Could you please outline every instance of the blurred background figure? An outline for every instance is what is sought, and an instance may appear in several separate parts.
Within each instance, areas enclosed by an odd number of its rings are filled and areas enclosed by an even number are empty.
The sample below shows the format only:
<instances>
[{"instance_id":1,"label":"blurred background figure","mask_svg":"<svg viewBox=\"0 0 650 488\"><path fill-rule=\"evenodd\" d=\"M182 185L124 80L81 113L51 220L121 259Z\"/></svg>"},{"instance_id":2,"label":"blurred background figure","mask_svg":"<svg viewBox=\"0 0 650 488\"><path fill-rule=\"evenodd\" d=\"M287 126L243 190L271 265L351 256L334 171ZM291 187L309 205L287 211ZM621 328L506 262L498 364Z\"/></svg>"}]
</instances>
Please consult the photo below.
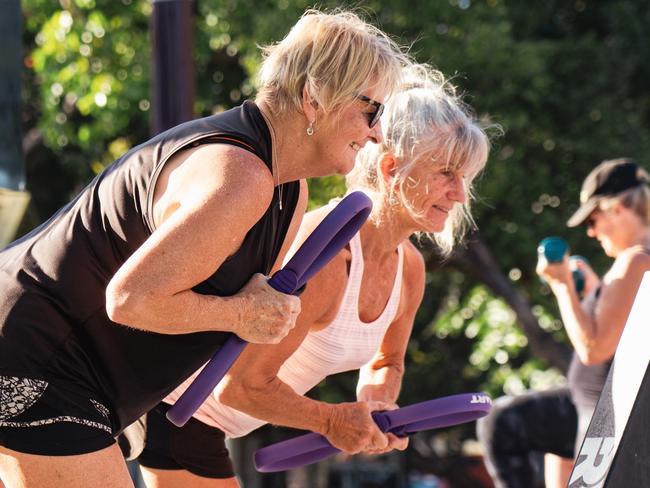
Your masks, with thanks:
<instances>
[{"instance_id":1,"label":"blurred background figure","mask_svg":"<svg viewBox=\"0 0 650 488\"><path fill-rule=\"evenodd\" d=\"M556 299L565 329L575 351L568 374L568 388L543 392L532 392L519 397L499 399L490 415L478 422L478 435L486 450L486 463L497 487L534 487L536 476L532 453L552 453L555 457L547 457L546 487L566 487L575 454L580 447L607 376L613 356L643 275L650 267L650 177L646 171L629 158L603 161L584 180L580 194L580 206L567 222L568 227L584 225L588 236L598 241L606 255L615 260L601 280L585 260L569 260L566 254L561 262L552 263L541 253L536 271L548 284ZM584 275L584 297L581 301L572 276L572 265Z\"/></svg>"}]
</instances>

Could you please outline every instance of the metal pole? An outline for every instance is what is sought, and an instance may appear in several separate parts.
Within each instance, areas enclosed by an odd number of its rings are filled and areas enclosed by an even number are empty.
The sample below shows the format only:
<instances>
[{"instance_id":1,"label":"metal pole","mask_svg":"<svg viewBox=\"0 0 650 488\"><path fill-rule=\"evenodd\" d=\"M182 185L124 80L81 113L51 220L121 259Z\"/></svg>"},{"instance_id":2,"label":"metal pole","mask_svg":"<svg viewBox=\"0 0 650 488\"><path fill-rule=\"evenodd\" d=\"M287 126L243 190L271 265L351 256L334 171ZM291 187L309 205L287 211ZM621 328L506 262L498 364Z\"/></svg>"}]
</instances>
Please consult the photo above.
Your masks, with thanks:
<instances>
[{"instance_id":1,"label":"metal pole","mask_svg":"<svg viewBox=\"0 0 650 488\"><path fill-rule=\"evenodd\" d=\"M153 90L152 105L152 133L156 134L193 118L193 107L195 94L193 70L193 44L192 27L194 0L153 0L152 33L153 69L152 86Z\"/></svg>"},{"instance_id":2,"label":"metal pole","mask_svg":"<svg viewBox=\"0 0 650 488\"><path fill-rule=\"evenodd\" d=\"M21 87L22 57L22 14L19 0L3 0L2 5L2 14L0 14L0 65L0 187L15 190L23 190L25 185L25 176L22 147Z\"/></svg>"}]
</instances>

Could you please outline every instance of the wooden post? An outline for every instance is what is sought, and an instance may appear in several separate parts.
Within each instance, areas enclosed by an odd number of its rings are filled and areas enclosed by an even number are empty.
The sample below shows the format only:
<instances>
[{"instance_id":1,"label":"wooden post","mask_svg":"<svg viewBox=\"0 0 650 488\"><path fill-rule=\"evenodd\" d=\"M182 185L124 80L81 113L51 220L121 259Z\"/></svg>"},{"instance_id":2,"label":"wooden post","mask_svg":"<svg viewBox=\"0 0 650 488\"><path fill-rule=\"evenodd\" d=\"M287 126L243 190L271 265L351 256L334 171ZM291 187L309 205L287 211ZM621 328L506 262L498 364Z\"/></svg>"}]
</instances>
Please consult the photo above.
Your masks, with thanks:
<instances>
[{"instance_id":1,"label":"wooden post","mask_svg":"<svg viewBox=\"0 0 650 488\"><path fill-rule=\"evenodd\" d=\"M1 5L2 9L0 16L0 181L0 249L13 240L30 201L30 195L25 190L25 174L22 145L21 88L22 58L22 14L19 0L4 0Z\"/></svg>"},{"instance_id":2,"label":"wooden post","mask_svg":"<svg viewBox=\"0 0 650 488\"><path fill-rule=\"evenodd\" d=\"M21 87L22 57L22 17L20 5L20 0L4 0L1 5L2 11L0 15L0 77L0 187L15 190L24 190L25 176L22 147Z\"/></svg>"},{"instance_id":3,"label":"wooden post","mask_svg":"<svg viewBox=\"0 0 650 488\"><path fill-rule=\"evenodd\" d=\"M194 4L193 0L153 0L152 33L153 61L152 92L152 131L154 135L193 118L193 108L195 95L193 69L193 14Z\"/></svg>"}]
</instances>

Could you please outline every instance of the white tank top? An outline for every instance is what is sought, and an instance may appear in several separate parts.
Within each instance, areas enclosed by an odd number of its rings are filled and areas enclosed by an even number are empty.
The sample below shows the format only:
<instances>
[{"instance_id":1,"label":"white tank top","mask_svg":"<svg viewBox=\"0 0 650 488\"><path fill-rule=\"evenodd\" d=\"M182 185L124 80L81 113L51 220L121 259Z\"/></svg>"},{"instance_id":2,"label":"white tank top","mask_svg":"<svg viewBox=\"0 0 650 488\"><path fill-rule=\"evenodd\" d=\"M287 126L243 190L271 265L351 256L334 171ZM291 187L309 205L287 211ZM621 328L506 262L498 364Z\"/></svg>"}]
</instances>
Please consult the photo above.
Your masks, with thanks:
<instances>
[{"instance_id":1,"label":"white tank top","mask_svg":"<svg viewBox=\"0 0 650 488\"><path fill-rule=\"evenodd\" d=\"M364 265L359 233L350 240L351 260L348 282L340 308L334 320L322 330L308 333L300 346L285 362L278 371L278 378L291 387L296 393L303 395L329 375L361 368L373 358L380 346L387 329L394 319L399 305L402 279L403 261L403 249L401 244L398 248L398 263L393 288L385 309L375 321L366 324L360 320L358 310L359 294ZM218 428L231 438L241 437L267 423L218 402L212 394L194 414L195 418L207 424ZM193 375L163 400L173 404L197 375Z\"/></svg>"}]
</instances>

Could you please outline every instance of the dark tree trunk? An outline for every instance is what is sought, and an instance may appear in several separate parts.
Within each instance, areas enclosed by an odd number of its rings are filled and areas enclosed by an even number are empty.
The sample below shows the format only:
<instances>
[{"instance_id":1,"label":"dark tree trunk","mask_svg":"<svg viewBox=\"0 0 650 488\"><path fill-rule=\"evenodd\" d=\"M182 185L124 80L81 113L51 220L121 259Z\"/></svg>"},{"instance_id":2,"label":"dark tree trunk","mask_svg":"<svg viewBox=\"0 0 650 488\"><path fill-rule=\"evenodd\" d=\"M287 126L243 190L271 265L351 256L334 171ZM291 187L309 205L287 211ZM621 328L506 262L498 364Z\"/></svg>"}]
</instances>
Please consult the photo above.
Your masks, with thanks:
<instances>
[{"instance_id":1,"label":"dark tree trunk","mask_svg":"<svg viewBox=\"0 0 650 488\"><path fill-rule=\"evenodd\" d=\"M152 97L152 131L154 135L193 118L193 107L195 95L193 68L193 45L192 26L194 6L193 0L153 0L152 33L153 58Z\"/></svg>"},{"instance_id":2,"label":"dark tree trunk","mask_svg":"<svg viewBox=\"0 0 650 488\"><path fill-rule=\"evenodd\" d=\"M13 190L23 190L25 181L22 148L21 88L22 56L22 16L19 0L3 0L2 5L2 13L0 17L0 70L0 188L5 188Z\"/></svg>"}]
</instances>

